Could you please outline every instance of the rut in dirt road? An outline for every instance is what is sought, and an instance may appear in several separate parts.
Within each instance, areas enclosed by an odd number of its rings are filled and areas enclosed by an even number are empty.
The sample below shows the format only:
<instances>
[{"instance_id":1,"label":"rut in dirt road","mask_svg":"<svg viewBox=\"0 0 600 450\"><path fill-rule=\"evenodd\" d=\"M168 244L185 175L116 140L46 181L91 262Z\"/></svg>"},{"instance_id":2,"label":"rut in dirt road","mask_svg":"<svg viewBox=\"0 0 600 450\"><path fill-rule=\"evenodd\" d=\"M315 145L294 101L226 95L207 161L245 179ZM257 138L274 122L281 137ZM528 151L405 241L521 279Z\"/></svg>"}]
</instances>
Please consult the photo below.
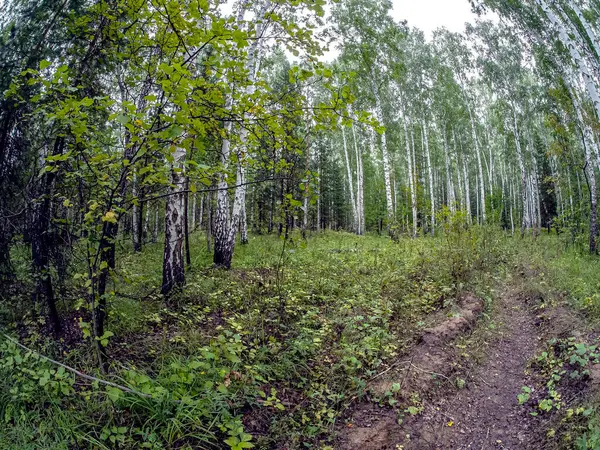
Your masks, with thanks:
<instances>
[{"instance_id":1,"label":"rut in dirt road","mask_svg":"<svg viewBox=\"0 0 600 450\"><path fill-rule=\"evenodd\" d=\"M532 419L524 408L518 405L516 398L522 387L527 384L526 368L529 360L534 354L538 340L534 316L527 308L520 296L515 293L510 293L500 300L501 338L488 349L488 360L472 374L465 388L459 391L452 397L439 399L435 404L426 405L422 416L402 427L404 433L402 445L407 449L484 449L488 448L515 449L535 449L542 445L543 439L535 431Z\"/></svg>"},{"instance_id":2,"label":"rut in dirt road","mask_svg":"<svg viewBox=\"0 0 600 450\"><path fill-rule=\"evenodd\" d=\"M497 336L487 349L484 364L461 376L465 378L464 387L440 390L435 396L436 387L442 379L454 386L453 363L456 359L455 348L442 341L429 342L432 336L424 335L423 341L413 350L409 372L399 372L380 384L380 390L388 389L394 381L400 380L405 393L416 392L421 394L423 410L416 416L404 415L404 421L399 425L397 413L390 409L377 407L373 402L364 402L355 406L347 421L346 429L341 431L337 448L344 450L451 449L537 449L543 447L544 437L538 430L535 419L529 415L527 409L518 405L517 397L522 387L531 381L525 373L528 362L534 355L537 347L539 329L536 325L536 316L529 308L524 295L517 290L510 289L498 301L494 319L497 326ZM462 301L461 315L468 318L470 313L481 311L471 296ZM419 384L413 377L415 369L426 366L429 382ZM456 319L450 319L437 328L444 329ZM425 381L421 372L420 381ZM476 319L472 317L470 323Z\"/></svg>"}]
</instances>

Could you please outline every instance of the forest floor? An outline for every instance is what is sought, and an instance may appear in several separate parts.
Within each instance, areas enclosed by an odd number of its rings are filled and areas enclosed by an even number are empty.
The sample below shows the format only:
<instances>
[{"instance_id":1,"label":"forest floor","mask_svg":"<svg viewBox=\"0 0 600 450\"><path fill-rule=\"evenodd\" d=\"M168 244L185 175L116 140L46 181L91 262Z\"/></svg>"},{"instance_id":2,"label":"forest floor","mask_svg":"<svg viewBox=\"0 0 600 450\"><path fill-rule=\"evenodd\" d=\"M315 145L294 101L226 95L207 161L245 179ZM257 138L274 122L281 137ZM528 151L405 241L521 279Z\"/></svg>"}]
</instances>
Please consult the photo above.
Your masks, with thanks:
<instances>
[{"instance_id":1,"label":"forest floor","mask_svg":"<svg viewBox=\"0 0 600 450\"><path fill-rule=\"evenodd\" d=\"M111 288L106 354L110 356L110 373L101 374L85 331L90 321L77 277L66 287L60 305L65 331L58 340L51 338L44 316L29 316L30 283L26 248L14 255L15 261L23 261L18 295L0 303L0 325L27 347L77 369L129 389L105 388L71 375L7 342L0 341L0 421L1 450L90 448L130 450L229 449L293 450L305 448L325 450L492 449L600 449L600 442L598 325L600 317L600 262L559 237L542 235L537 240L512 238L496 229L475 227L437 236L393 242L384 236L357 237L346 233L317 233L305 241L295 235L287 244L273 236L252 236L249 246L238 246L231 271L215 270L202 233L192 234L193 257L184 291L167 304L156 290L161 281L162 244L148 244L140 255L132 252L128 242L120 243L119 263Z\"/></svg>"},{"instance_id":2,"label":"forest floor","mask_svg":"<svg viewBox=\"0 0 600 450\"><path fill-rule=\"evenodd\" d=\"M518 399L524 387L542 385L548 380L531 363L549 339L576 339L580 341L596 341L598 336L587 325L582 316L561 302L551 301L547 304L541 292L535 289L540 274L530 269L523 269L500 286L493 306L483 320L468 319L468 330L455 330L439 339L431 339L431 333L452 328L453 319L449 319L423 335L422 344L414 349L410 356L410 363L391 376L386 374L387 382L378 381L370 386L374 397L396 382L395 398L412 398L416 408L400 414L395 410L377 407L373 402L362 402L353 406L340 432L337 448L351 450L417 449L448 450L573 448L567 425L562 427L563 437L568 436L563 442L554 439L557 431L550 427L559 422L556 418L540 418L535 407L521 405ZM599 366L594 364L586 382L562 387L563 394L570 397L566 406L572 406L596 390L599 380ZM594 442L578 448L600 448ZM475 348L473 355L461 350ZM416 380L410 375L420 371ZM462 337L455 331L464 331Z\"/></svg>"}]
</instances>

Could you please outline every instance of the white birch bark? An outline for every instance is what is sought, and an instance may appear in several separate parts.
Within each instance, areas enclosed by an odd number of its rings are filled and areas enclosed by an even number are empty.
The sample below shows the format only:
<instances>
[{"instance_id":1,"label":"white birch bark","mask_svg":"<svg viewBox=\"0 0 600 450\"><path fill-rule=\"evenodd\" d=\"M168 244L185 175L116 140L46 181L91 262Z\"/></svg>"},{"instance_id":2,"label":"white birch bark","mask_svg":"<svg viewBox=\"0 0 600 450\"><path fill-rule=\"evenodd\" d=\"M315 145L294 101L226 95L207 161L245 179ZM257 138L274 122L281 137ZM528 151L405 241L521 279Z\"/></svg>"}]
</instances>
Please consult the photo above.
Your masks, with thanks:
<instances>
[{"instance_id":1,"label":"white birch bark","mask_svg":"<svg viewBox=\"0 0 600 450\"><path fill-rule=\"evenodd\" d=\"M173 161L171 167L171 182L166 202L165 225L165 236L163 266L163 279L161 291L163 295L168 296L174 288L182 288L185 282L184 261L184 218L185 218L183 197L184 187L184 171L183 164L186 154L185 150L176 146L173 156Z\"/></svg>"},{"instance_id":2,"label":"white birch bark","mask_svg":"<svg viewBox=\"0 0 600 450\"><path fill-rule=\"evenodd\" d=\"M592 74L578 48L584 48L583 42L574 42L567 30L564 23L554 13L545 0L535 0L547 16L558 32L560 40L568 50L571 57L577 66L580 73L583 78L586 89L595 108L598 117L600 117L600 97ZM575 39L579 38L575 35Z\"/></svg>"},{"instance_id":3,"label":"white birch bark","mask_svg":"<svg viewBox=\"0 0 600 450\"><path fill-rule=\"evenodd\" d=\"M352 209L352 216L353 230L358 233L357 212L357 205L354 192L353 180L353 176L350 162L348 153L347 142L345 131L345 127L346 126L342 125L343 146L346 166L348 181L349 190Z\"/></svg>"},{"instance_id":4,"label":"white birch bark","mask_svg":"<svg viewBox=\"0 0 600 450\"><path fill-rule=\"evenodd\" d=\"M388 218L389 225L391 225L394 218L394 209L391 185L391 169L387 145L386 130L381 135L381 146L385 185L387 206ZM385 122L384 121L383 112L379 90L376 84L374 73L371 80L373 94L376 102L376 116L380 126L384 126Z\"/></svg>"},{"instance_id":5,"label":"white birch bark","mask_svg":"<svg viewBox=\"0 0 600 450\"><path fill-rule=\"evenodd\" d=\"M466 205L464 192L462 178L462 168L460 164L458 151L457 150L457 143L456 134L454 128L452 128L453 142L454 155L456 155L456 167L458 186L458 192L460 196L460 206L461 210L466 210Z\"/></svg>"},{"instance_id":6,"label":"white birch bark","mask_svg":"<svg viewBox=\"0 0 600 450\"><path fill-rule=\"evenodd\" d=\"M571 95L573 101L573 105L576 112L582 138L582 145L585 153L585 163L584 172L589 183L590 203L590 237L589 241L590 253L596 253L597 249L596 236L598 231L597 216L597 189L596 176L592 156L592 149L595 144L592 128L584 119L581 110L581 106L577 98L577 94L574 90Z\"/></svg>"},{"instance_id":7,"label":"white birch bark","mask_svg":"<svg viewBox=\"0 0 600 450\"><path fill-rule=\"evenodd\" d=\"M446 123L444 122L442 130L443 139L443 143L445 162L445 166L447 189L447 200L449 209L451 213L455 213L456 209L456 198L453 181L450 168L450 159L447 139L446 128Z\"/></svg>"},{"instance_id":8,"label":"white birch bark","mask_svg":"<svg viewBox=\"0 0 600 450\"><path fill-rule=\"evenodd\" d=\"M201 230L204 222L204 207L206 200L207 202L208 194L203 194L201 197L200 203L200 207L198 221L198 225Z\"/></svg>"},{"instance_id":9,"label":"white birch bark","mask_svg":"<svg viewBox=\"0 0 600 450\"><path fill-rule=\"evenodd\" d=\"M191 228L192 232L195 231L196 225L197 202L197 193L194 193L193 196L191 211Z\"/></svg>"},{"instance_id":10,"label":"white birch bark","mask_svg":"<svg viewBox=\"0 0 600 450\"><path fill-rule=\"evenodd\" d=\"M600 42L596 33L589 22L587 20L578 6L575 1L569 2L570 7L574 10L592 44L597 57L600 58Z\"/></svg>"},{"instance_id":11,"label":"white birch bark","mask_svg":"<svg viewBox=\"0 0 600 450\"><path fill-rule=\"evenodd\" d=\"M355 127L352 125L353 140L357 164L357 196L356 200L357 206L358 232L359 235L364 235L365 231L365 222L364 199L364 185L363 166L362 155L358 145Z\"/></svg>"},{"instance_id":12,"label":"white birch bark","mask_svg":"<svg viewBox=\"0 0 600 450\"><path fill-rule=\"evenodd\" d=\"M154 223L153 233L152 238L152 242L155 243L158 241L159 220L159 212L158 201L155 206Z\"/></svg>"},{"instance_id":13,"label":"white birch bark","mask_svg":"<svg viewBox=\"0 0 600 450\"><path fill-rule=\"evenodd\" d=\"M319 156L317 166L317 193L316 191L317 199L317 209L316 228L317 232L321 231L321 167L320 154Z\"/></svg>"},{"instance_id":14,"label":"white birch bark","mask_svg":"<svg viewBox=\"0 0 600 450\"><path fill-rule=\"evenodd\" d=\"M470 183L468 171L467 166L467 157L464 151L462 143L462 138L459 142L462 158L462 165L464 180L465 203L467 215L467 220L469 225L473 224L472 223L472 213L470 191Z\"/></svg>"},{"instance_id":15,"label":"white birch bark","mask_svg":"<svg viewBox=\"0 0 600 450\"><path fill-rule=\"evenodd\" d=\"M465 187L465 199L468 223L471 224L472 222L471 197L470 199L470 186L468 172L467 167L466 158L467 157L463 156L463 168Z\"/></svg>"},{"instance_id":16,"label":"white birch bark","mask_svg":"<svg viewBox=\"0 0 600 450\"><path fill-rule=\"evenodd\" d=\"M470 119L472 133L472 137L476 152L477 161L478 165L478 171L479 177L482 181L479 186L482 206L481 211L482 218L482 222L485 223L486 221L485 189L485 185L483 182L483 169L481 157L481 152L478 138L477 134L475 121L473 113L468 96L467 95L463 86L460 85L462 91L469 115Z\"/></svg>"},{"instance_id":17,"label":"white birch bark","mask_svg":"<svg viewBox=\"0 0 600 450\"><path fill-rule=\"evenodd\" d=\"M560 178L558 170L557 157L556 155L552 155L552 157L550 160L550 165L552 172L552 176L554 181L554 185L556 189L557 196L558 212L559 216L564 214L564 199L562 194L562 190L561 186L562 182Z\"/></svg>"},{"instance_id":18,"label":"white birch bark","mask_svg":"<svg viewBox=\"0 0 600 450\"><path fill-rule=\"evenodd\" d=\"M140 215L140 208L138 196L138 189L137 170L134 166L133 170L132 189L133 204L132 213L132 229L133 247L135 252L140 252L142 248L140 222L141 224Z\"/></svg>"},{"instance_id":19,"label":"white birch bark","mask_svg":"<svg viewBox=\"0 0 600 450\"><path fill-rule=\"evenodd\" d=\"M150 216L150 203L146 201L145 210L145 217L143 229L143 234L147 242L149 234Z\"/></svg>"},{"instance_id":20,"label":"white birch bark","mask_svg":"<svg viewBox=\"0 0 600 450\"><path fill-rule=\"evenodd\" d=\"M513 117L513 132L515 141L515 145L519 167L521 174L521 197L523 209L523 215L521 227L521 235L525 235L525 230L529 228L529 223L527 211L528 206L527 199L527 176L520 140L516 108L513 103L512 107Z\"/></svg>"},{"instance_id":21,"label":"white birch bark","mask_svg":"<svg viewBox=\"0 0 600 450\"><path fill-rule=\"evenodd\" d=\"M428 169L428 175L430 192L431 210L431 234L434 235L435 233L435 212L436 208L435 199L434 183L429 144L427 125L423 119L422 123L424 140L424 144Z\"/></svg>"},{"instance_id":22,"label":"white birch bark","mask_svg":"<svg viewBox=\"0 0 600 450\"><path fill-rule=\"evenodd\" d=\"M214 251L214 262L216 266L230 268L235 245L235 238L245 204L246 183L245 162L247 147L248 130L246 126L242 126L239 134L240 146L237 150L238 157L236 185L233 208L230 213L227 174L232 149L230 137L233 123L228 120L224 124L225 134L221 149L221 163L223 171L219 175L217 202L217 208L215 220ZM255 85L258 63L263 43L262 34L265 25L261 23L256 28L256 36L249 49L245 67L248 74L248 85L245 92L248 97L252 96L255 91ZM246 9L251 2L248 1L241 5L237 19L238 25L242 25ZM264 0L259 17L263 18L271 2L271 0ZM230 111L233 106L233 97L230 93L226 100L225 110ZM251 114L247 111L244 115L245 122L249 121ZM242 234L248 233L246 229Z\"/></svg>"},{"instance_id":23,"label":"white birch bark","mask_svg":"<svg viewBox=\"0 0 600 450\"><path fill-rule=\"evenodd\" d=\"M409 180L409 186L411 197L412 221L412 229L413 227L412 236L416 237L418 233L417 228L417 202L415 189L414 172L412 155L408 129L407 123L407 119L405 114L403 111L402 117L403 121L403 125L405 137L406 151L407 160L408 164Z\"/></svg>"}]
</instances>

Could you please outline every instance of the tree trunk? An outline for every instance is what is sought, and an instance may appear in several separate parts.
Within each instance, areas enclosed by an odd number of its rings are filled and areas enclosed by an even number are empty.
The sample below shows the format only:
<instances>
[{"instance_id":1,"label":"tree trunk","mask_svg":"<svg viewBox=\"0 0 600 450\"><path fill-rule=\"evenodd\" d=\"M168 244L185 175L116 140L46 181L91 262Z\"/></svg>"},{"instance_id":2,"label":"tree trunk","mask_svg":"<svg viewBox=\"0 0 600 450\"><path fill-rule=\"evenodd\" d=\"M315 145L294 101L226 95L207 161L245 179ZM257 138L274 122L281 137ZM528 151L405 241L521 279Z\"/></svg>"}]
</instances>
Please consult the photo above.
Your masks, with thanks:
<instances>
[{"instance_id":1,"label":"tree trunk","mask_svg":"<svg viewBox=\"0 0 600 450\"><path fill-rule=\"evenodd\" d=\"M521 148L516 109L513 104L512 108L513 112L513 132L515 140L515 145L517 154L517 158L521 174L521 191L523 211L523 216L521 224L521 236L523 237L527 228L529 228L529 224L527 210L528 210L527 193L527 174Z\"/></svg>"},{"instance_id":2,"label":"tree trunk","mask_svg":"<svg viewBox=\"0 0 600 450\"><path fill-rule=\"evenodd\" d=\"M388 217L388 223L390 226L394 218L394 209L391 185L391 170L387 145L386 132L384 131L381 135L381 146L385 185ZM378 121L381 126L385 125L380 95L379 90L376 83L374 73L371 81L373 94L374 94L376 102L376 116Z\"/></svg>"},{"instance_id":3,"label":"tree trunk","mask_svg":"<svg viewBox=\"0 0 600 450\"><path fill-rule=\"evenodd\" d=\"M191 211L191 231L194 232L196 228L197 210L197 193L194 193L193 195ZM189 184L189 179L188 181L188 186Z\"/></svg>"},{"instance_id":4,"label":"tree trunk","mask_svg":"<svg viewBox=\"0 0 600 450\"><path fill-rule=\"evenodd\" d=\"M476 128L475 120L470 103L469 99L464 89L461 84L461 89L463 94L469 115L470 119L472 133L472 137L475 147L478 166L478 174L481 181L479 184L479 194L481 198L481 212L482 222L485 223L486 221L485 189L483 173L483 169L481 157L481 152L478 138Z\"/></svg>"},{"instance_id":5,"label":"tree trunk","mask_svg":"<svg viewBox=\"0 0 600 450\"><path fill-rule=\"evenodd\" d=\"M320 154L319 152L317 171L317 193L316 191L317 199L317 204L316 208L317 210L316 227L316 231L319 232L321 231L321 193L321 161Z\"/></svg>"},{"instance_id":6,"label":"tree trunk","mask_svg":"<svg viewBox=\"0 0 600 450\"><path fill-rule=\"evenodd\" d=\"M47 305L50 318L55 334L58 334L61 330L61 324L56 305L50 270L50 251L53 240L51 235L52 199L56 177L56 171L50 171L43 174L40 185L39 197L37 201L34 205L33 227L31 235L32 243L32 260L35 275L37 279L36 288L36 298L43 297ZM62 154L64 147L64 138L60 137L55 140L53 149L52 156L56 156Z\"/></svg>"},{"instance_id":7,"label":"tree trunk","mask_svg":"<svg viewBox=\"0 0 600 450\"><path fill-rule=\"evenodd\" d=\"M579 71L583 78L585 85L598 117L600 117L600 97L592 74L581 54L578 48L586 48L582 42L574 42L570 36L564 24L554 13L548 5L545 0L535 0L548 17L553 25L557 28L559 38L569 52ZM576 40L578 35L573 35Z\"/></svg>"},{"instance_id":8,"label":"tree trunk","mask_svg":"<svg viewBox=\"0 0 600 450\"><path fill-rule=\"evenodd\" d=\"M571 94L574 108L576 112L581 134L581 139L585 154L585 161L584 172L588 185L590 197L590 225L589 248L591 254L597 254L597 235L598 231L597 216L597 196L596 175L592 158L592 147L594 144L593 132L590 125L585 122L582 114L580 105L575 91L573 90Z\"/></svg>"},{"instance_id":9,"label":"tree trunk","mask_svg":"<svg viewBox=\"0 0 600 450\"><path fill-rule=\"evenodd\" d=\"M428 169L428 175L430 191L431 211L431 234L434 235L435 233L435 212L436 208L435 201L434 182L433 175L430 153L427 126L424 120L422 122L424 140L424 144Z\"/></svg>"},{"instance_id":10,"label":"tree trunk","mask_svg":"<svg viewBox=\"0 0 600 450\"><path fill-rule=\"evenodd\" d=\"M182 194L183 198L183 205L184 219L183 221L184 227L185 258L187 267L191 267L191 259L189 237L189 181L189 177L185 177L184 193Z\"/></svg>"},{"instance_id":11,"label":"tree trunk","mask_svg":"<svg viewBox=\"0 0 600 450\"><path fill-rule=\"evenodd\" d=\"M133 170L132 191L132 199L133 203L132 214L132 234L133 246L134 252L141 252L142 248L141 235L141 214L138 195L138 190L137 171L134 166Z\"/></svg>"},{"instance_id":12,"label":"tree trunk","mask_svg":"<svg viewBox=\"0 0 600 450\"><path fill-rule=\"evenodd\" d=\"M153 231L152 240L153 244L158 242L159 220L160 222L159 213L159 208L158 203L157 201L155 205L154 224Z\"/></svg>"},{"instance_id":13,"label":"tree trunk","mask_svg":"<svg viewBox=\"0 0 600 450\"><path fill-rule=\"evenodd\" d=\"M357 163L357 196L358 230L358 235L364 235L366 230L365 229L365 220L364 197L364 181L363 166L362 155L360 151L357 143L355 131L353 126L353 133Z\"/></svg>"},{"instance_id":14,"label":"tree trunk","mask_svg":"<svg viewBox=\"0 0 600 450\"><path fill-rule=\"evenodd\" d=\"M403 120L403 124L405 139L406 153L408 165L409 179L409 187L411 195L412 223L412 236L416 238L418 233L417 228L418 224L417 211L417 203L415 182L414 173L412 154L411 149L409 138L410 136L408 130L407 119L405 114L403 110L402 116Z\"/></svg>"},{"instance_id":15,"label":"tree trunk","mask_svg":"<svg viewBox=\"0 0 600 450\"><path fill-rule=\"evenodd\" d=\"M163 266L163 279L161 292L166 298L170 295L174 289L181 289L185 282L184 256L183 252L184 242L185 219L184 198L183 192L184 188L183 163L186 153L184 149L177 147L173 155L173 160L171 172L171 184L166 202L165 223L165 236Z\"/></svg>"},{"instance_id":16,"label":"tree trunk","mask_svg":"<svg viewBox=\"0 0 600 450\"><path fill-rule=\"evenodd\" d=\"M352 209L352 217L353 231L358 234L358 223L357 219L358 215L357 210L357 205L354 192L353 180L353 176L347 148L347 141L345 133L345 126L342 124L343 147L345 159L348 180L348 184Z\"/></svg>"},{"instance_id":17,"label":"tree trunk","mask_svg":"<svg viewBox=\"0 0 600 450\"><path fill-rule=\"evenodd\" d=\"M226 173L221 173L219 177L217 206L214 241L214 256L213 260L216 267L230 268L233 256L235 244L235 238L245 204L246 183L245 158L248 151L247 146L248 129L243 125L240 130L240 146L237 150L237 176L233 207L230 213L227 177ZM261 21L256 26L256 37L248 50L248 58L246 62L246 68L249 74L249 83L246 89L246 95L251 98L255 91L255 84L263 43L262 32L269 22ZM221 151L221 163L226 172L231 154L231 145L230 136L232 129L232 122L228 120L225 124L225 135ZM262 4L258 17L263 19L271 3L271 0L265 0ZM241 7L238 16L238 24L242 23L245 9L251 2L246 2ZM233 106L233 99L231 95L227 98L225 109L229 111ZM244 115L245 121L249 121L251 114L247 111Z\"/></svg>"},{"instance_id":18,"label":"tree trunk","mask_svg":"<svg viewBox=\"0 0 600 450\"><path fill-rule=\"evenodd\" d=\"M456 209L456 197L452 175L450 168L450 159L447 139L446 128L446 123L444 122L442 131L443 137L443 141L445 161L445 167L447 186L447 203L451 213L455 213Z\"/></svg>"}]
</instances>

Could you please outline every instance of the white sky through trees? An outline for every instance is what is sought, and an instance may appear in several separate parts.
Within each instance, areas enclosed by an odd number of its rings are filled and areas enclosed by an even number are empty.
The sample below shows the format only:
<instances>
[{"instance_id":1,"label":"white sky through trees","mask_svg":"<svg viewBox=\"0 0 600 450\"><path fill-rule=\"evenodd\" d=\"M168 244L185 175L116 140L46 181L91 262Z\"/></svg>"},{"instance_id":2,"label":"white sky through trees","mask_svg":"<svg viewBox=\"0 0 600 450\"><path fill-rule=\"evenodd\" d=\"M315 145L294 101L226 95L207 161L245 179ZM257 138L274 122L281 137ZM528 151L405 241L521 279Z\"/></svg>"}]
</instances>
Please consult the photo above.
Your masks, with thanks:
<instances>
[{"instance_id":1,"label":"white sky through trees","mask_svg":"<svg viewBox=\"0 0 600 450\"><path fill-rule=\"evenodd\" d=\"M477 16L471 12L471 7L468 0L392 0L393 6L393 10L392 15L396 21L403 20L407 20L410 27L416 27L424 31L427 38L430 39L433 31L437 28L444 27L454 32L459 32L463 31L465 22L473 22Z\"/></svg>"},{"instance_id":2,"label":"white sky through trees","mask_svg":"<svg viewBox=\"0 0 600 450\"><path fill-rule=\"evenodd\" d=\"M408 26L412 28L418 28L424 32L426 39L431 40L434 29L444 27L453 32L464 32L466 22L473 23L478 16L471 11L471 6L468 0L392 0L393 7L391 14L395 21L407 21ZM332 44L324 56L324 61L332 61L338 56L339 52L336 48L336 44ZM488 13L484 18L490 20L497 20L497 15Z\"/></svg>"}]
</instances>

